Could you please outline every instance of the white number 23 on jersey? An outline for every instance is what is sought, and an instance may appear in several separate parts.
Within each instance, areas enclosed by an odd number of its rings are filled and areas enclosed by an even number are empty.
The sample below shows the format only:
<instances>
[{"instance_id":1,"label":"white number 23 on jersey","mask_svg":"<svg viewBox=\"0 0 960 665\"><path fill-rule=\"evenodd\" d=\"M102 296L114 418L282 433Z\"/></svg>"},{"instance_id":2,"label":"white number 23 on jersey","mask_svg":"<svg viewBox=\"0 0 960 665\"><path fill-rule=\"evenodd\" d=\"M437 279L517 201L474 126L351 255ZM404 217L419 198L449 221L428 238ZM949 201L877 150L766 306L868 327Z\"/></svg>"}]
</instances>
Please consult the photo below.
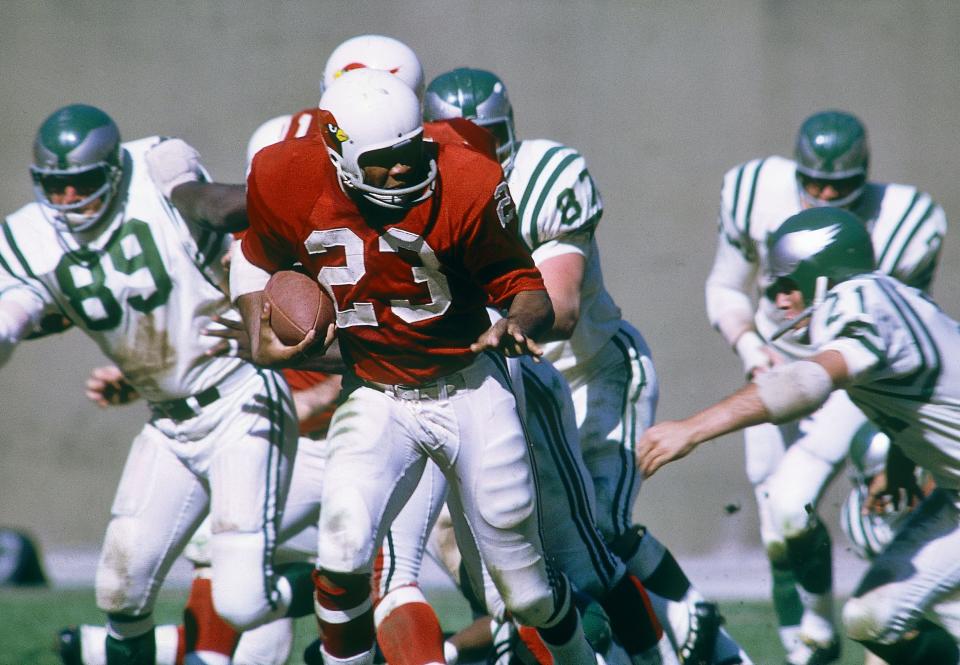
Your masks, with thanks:
<instances>
[{"instance_id":1,"label":"white number 23 on jersey","mask_svg":"<svg viewBox=\"0 0 960 665\"><path fill-rule=\"evenodd\" d=\"M440 265L432 248L419 235L400 229L390 228L379 239L379 252L395 253L401 248L416 253L424 265L411 267L413 281L418 284L426 283L431 300L425 304L413 305L408 299L394 299L390 301L390 310L408 324L444 315L451 303L451 295L447 279L440 271ZM330 247L344 247L346 266L321 268L318 277L331 293L334 285L355 285L366 273L363 240L350 229L313 230L304 243L309 254L325 253ZM354 302L342 309L334 298L337 308L336 319L338 327L342 328L361 325L378 326L373 304L369 302Z\"/></svg>"}]
</instances>

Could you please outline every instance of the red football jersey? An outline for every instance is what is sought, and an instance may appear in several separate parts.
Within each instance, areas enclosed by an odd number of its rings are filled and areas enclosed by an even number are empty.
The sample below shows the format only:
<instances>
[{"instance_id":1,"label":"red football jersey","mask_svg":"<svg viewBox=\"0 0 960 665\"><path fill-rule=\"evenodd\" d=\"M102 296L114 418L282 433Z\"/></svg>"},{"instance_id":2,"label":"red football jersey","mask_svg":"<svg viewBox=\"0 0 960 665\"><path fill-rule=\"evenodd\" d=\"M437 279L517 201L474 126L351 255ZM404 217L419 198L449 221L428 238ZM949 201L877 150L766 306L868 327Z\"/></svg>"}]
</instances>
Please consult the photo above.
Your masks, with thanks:
<instances>
[{"instance_id":1,"label":"red football jersey","mask_svg":"<svg viewBox=\"0 0 960 665\"><path fill-rule=\"evenodd\" d=\"M424 383L468 365L474 358L468 347L489 325L485 304L506 305L519 291L544 290L543 280L518 236L505 228L516 214L499 165L460 143L432 144L438 169L433 197L405 211L365 210L367 221L352 198L344 194L320 133L266 147L255 156L248 181L247 206L250 225L241 247L248 260L271 274L299 262L321 283L336 303L338 334L341 350L360 378L387 383Z\"/></svg>"}]
</instances>

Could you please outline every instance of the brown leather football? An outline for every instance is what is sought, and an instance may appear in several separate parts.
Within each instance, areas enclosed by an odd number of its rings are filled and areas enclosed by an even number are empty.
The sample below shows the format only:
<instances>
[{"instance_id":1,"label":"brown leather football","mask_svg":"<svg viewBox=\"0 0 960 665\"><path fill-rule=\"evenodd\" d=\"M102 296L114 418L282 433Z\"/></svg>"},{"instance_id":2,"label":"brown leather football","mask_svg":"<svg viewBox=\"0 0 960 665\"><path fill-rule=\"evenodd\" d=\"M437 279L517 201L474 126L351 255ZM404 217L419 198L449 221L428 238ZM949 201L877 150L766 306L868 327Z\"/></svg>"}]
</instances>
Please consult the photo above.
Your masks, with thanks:
<instances>
[{"instance_id":1,"label":"brown leather football","mask_svg":"<svg viewBox=\"0 0 960 665\"><path fill-rule=\"evenodd\" d=\"M286 270L273 273L264 290L264 296L271 305L270 324L280 341L287 345L297 345L310 330L315 330L321 339L326 333L327 328L335 319L334 307L331 299L315 280L299 272L291 270Z\"/></svg>"}]
</instances>

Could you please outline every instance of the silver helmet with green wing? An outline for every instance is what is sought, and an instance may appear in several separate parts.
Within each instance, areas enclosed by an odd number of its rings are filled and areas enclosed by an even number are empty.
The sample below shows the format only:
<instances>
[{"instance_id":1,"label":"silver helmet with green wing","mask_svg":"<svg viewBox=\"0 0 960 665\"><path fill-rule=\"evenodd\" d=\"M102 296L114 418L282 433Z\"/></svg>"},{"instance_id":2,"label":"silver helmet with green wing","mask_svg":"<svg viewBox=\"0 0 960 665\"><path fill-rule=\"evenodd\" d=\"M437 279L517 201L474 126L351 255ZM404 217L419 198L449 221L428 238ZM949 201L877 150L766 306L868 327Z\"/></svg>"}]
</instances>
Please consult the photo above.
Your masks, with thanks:
<instances>
[{"instance_id":1,"label":"silver helmet with green wing","mask_svg":"<svg viewBox=\"0 0 960 665\"><path fill-rule=\"evenodd\" d=\"M41 125L35 137L33 148L33 162L30 169L38 202L52 211L51 222L61 230L75 232L88 230L100 222L108 212L112 201L116 195L122 175L120 137L118 127L106 113L96 107L80 104L72 104L56 110Z\"/></svg>"},{"instance_id":2,"label":"silver helmet with green wing","mask_svg":"<svg viewBox=\"0 0 960 665\"><path fill-rule=\"evenodd\" d=\"M806 305L813 304L818 288L818 281L825 281L828 286L861 274L873 271L875 263L872 242L864 224L853 214L841 208L809 208L787 219L767 240L769 277L774 291L778 290L786 279L802 293Z\"/></svg>"},{"instance_id":3,"label":"silver helmet with green wing","mask_svg":"<svg viewBox=\"0 0 960 665\"><path fill-rule=\"evenodd\" d=\"M427 87L423 102L424 118L427 122L462 117L488 129L494 136L497 142L497 155L505 172L509 174L517 149L513 110L505 86L499 77L488 71L478 69L458 68L442 74L433 79Z\"/></svg>"},{"instance_id":4,"label":"silver helmet with green wing","mask_svg":"<svg viewBox=\"0 0 960 665\"><path fill-rule=\"evenodd\" d=\"M796 175L801 198L808 207L828 206L847 207L855 203L862 194L866 185L869 157L869 152L865 127L859 119L851 114L834 109L814 114L804 121L798 133L795 147ZM835 193L833 198L819 197L809 192L807 186L812 183L820 187L831 186Z\"/></svg>"}]
</instances>

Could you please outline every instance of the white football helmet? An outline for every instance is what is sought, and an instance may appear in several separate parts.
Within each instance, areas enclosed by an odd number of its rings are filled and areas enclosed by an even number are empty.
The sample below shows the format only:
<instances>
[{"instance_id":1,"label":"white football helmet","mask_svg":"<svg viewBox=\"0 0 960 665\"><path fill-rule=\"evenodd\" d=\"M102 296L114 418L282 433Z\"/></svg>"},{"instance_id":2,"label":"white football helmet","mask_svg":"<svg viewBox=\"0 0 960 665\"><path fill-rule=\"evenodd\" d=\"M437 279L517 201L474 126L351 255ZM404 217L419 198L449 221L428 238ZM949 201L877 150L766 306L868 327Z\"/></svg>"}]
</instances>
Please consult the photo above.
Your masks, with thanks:
<instances>
[{"instance_id":1,"label":"white football helmet","mask_svg":"<svg viewBox=\"0 0 960 665\"><path fill-rule=\"evenodd\" d=\"M418 99L422 97L424 85L423 69L418 58L412 49L397 39L383 35L367 34L350 38L338 46L330 55L325 65L323 77L320 84L321 95L341 76L346 72L357 69L367 68L387 71L395 75L414 91Z\"/></svg>"},{"instance_id":2,"label":"white football helmet","mask_svg":"<svg viewBox=\"0 0 960 665\"><path fill-rule=\"evenodd\" d=\"M356 192L372 203L386 208L397 209L409 208L429 198L433 192L437 170L436 161L422 152L423 129L419 100L411 89L396 76L378 69L360 69L343 74L323 94L319 106L323 116L321 129L330 158L336 168L342 188ZM416 184L401 188L389 189L371 186L364 182L363 164L389 162L393 159L382 151L396 151L396 163L405 163L424 172L423 179Z\"/></svg>"},{"instance_id":3,"label":"white football helmet","mask_svg":"<svg viewBox=\"0 0 960 665\"><path fill-rule=\"evenodd\" d=\"M270 119L261 124L254 132L248 141L246 152L246 166L248 174L253 159L257 152L268 146L283 140L289 128L292 117L291 115L282 115Z\"/></svg>"}]
</instances>

